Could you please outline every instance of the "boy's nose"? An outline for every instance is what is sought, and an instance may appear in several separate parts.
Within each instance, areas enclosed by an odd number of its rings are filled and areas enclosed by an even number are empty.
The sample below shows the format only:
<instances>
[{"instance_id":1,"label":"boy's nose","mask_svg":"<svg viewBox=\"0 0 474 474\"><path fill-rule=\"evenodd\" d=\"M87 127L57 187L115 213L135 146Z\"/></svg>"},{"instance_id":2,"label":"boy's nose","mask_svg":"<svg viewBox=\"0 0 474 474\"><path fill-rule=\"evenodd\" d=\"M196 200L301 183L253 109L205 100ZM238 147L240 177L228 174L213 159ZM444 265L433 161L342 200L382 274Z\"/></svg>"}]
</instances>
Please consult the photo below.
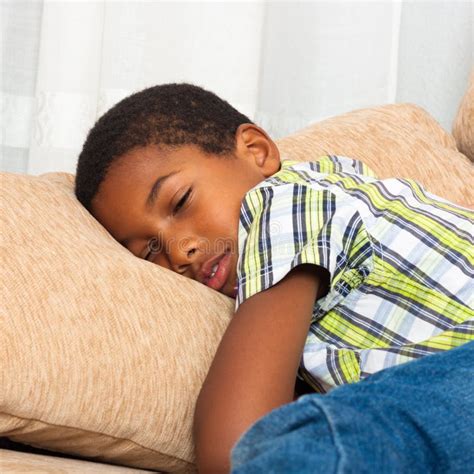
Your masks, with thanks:
<instances>
[{"instance_id":1,"label":"boy's nose","mask_svg":"<svg viewBox=\"0 0 474 474\"><path fill-rule=\"evenodd\" d=\"M184 273L188 268L192 266L192 262L193 260L192 255L195 254L196 250L194 249L192 249L188 251L187 254L188 263L178 264L177 267L177 272L180 273Z\"/></svg>"},{"instance_id":2,"label":"boy's nose","mask_svg":"<svg viewBox=\"0 0 474 474\"><path fill-rule=\"evenodd\" d=\"M188 243L178 242L176 246L171 249L171 255L169 255L171 262L172 270L178 273L183 274L189 270L191 274L187 276L194 278L196 274L195 267L193 270L193 264L194 262L194 267L198 266L196 260L198 252L196 246L191 242Z\"/></svg>"}]
</instances>

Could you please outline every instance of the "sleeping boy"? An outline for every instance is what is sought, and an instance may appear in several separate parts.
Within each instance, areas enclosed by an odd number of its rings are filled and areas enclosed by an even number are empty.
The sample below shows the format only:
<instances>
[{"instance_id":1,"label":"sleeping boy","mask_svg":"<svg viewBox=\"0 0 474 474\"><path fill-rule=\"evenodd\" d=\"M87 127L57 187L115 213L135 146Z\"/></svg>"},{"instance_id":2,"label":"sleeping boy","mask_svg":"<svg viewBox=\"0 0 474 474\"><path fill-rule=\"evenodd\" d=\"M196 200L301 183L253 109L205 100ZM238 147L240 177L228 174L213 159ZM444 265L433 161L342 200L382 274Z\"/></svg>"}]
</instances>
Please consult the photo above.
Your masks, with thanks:
<instances>
[{"instance_id":1,"label":"sleeping boy","mask_svg":"<svg viewBox=\"0 0 474 474\"><path fill-rule=\"evenodd\" d=\"M218 349L196 405L194 428L198 465L207 472L228 465L229 451L241 434L256 420L275 408L293 400L296 376L303 379L314 391L325 392L336 386L357 381L383 369L474 340L474 288L473 213L430 194L413 181L402 179L379 180L361 161L339 156L325 156L314 162L281 161L278 148L265 131L214 94L192 84L166 84L145 89L122 100L100 118L89 133L77 164L75 195L112 236L136 256L193 279L236 300L235 312Z\"/></svg>"}]
</instances>

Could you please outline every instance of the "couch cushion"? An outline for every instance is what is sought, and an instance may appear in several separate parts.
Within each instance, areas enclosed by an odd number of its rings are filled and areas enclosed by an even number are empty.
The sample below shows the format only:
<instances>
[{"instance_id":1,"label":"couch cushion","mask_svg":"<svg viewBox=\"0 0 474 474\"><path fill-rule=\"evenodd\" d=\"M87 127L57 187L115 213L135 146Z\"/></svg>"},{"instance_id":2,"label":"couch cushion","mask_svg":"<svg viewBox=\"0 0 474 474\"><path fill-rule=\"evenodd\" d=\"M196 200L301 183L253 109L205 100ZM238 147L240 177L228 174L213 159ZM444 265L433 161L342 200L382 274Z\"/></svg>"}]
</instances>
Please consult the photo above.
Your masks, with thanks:
<instances>
[{"instance_id":1,"label":"couch cushion","mask_svg":"<svg viewBox=\"0 0 474 474\"><path fill-rule=\"evenodd\" d=\"M233 312L233 300L197 282L135 257L111 237L108 233L76 200L73 192L74 176L66 173L48 173L40 177L2 173L0 190L2 242L0 275L2 283L0 329L0 436L41 448L78 455L100 461L148 469L182 472L195 472L191 430L195 401L218 344ZM313 160L322 153L338 153L362 159L382 175L401 175L421 180L430 189L442 195L452 188L464 190L465 196L471 196L464 180L471 169L463 156L455 150L453 139L419 108L408 106L388 106L380 108L355 112L317 124L279 142L284 158ZM440 186L440 179L451 187ZM464 194L453 195L463 201Z\"/></svg>"},{"instance_id":2,"label":"couch cushion","mask_svg":"<svg viewBox=\"0 0 474 474\"><path fill-rule=\"evenodd\" d=\"M470 207L474 206L474 167L467 157L457 150L454 138L448 133L428 114L420 107L409 104L394 104L368 109L358 110L314 124L278 142L282 155L303 161L313 160L322 155L329 154L339 154L359 159L373 169L380 178L401 177L415 179L431 192L458 204Z\"/></svg>"},{"instance_id":3,"label":"couch cushion","mask_svg":"<svg viewBox=\"0 0 474 474\"><path fill-rule=\"evenodd\" d=\"M6 282L1 291L0 344L1 378L0 403L0 434L16 441L51 450L72 453L102 461L144 468L188 472L194 471L191 425L196 398L219 341L233 310L233 300L199 283L135 257L112 238L106 231L76 200L73 191L74 176L66 173L52 173L38 177L5 173L1 177L2 214L1 281Z\"/></svg>"},{"instance_id":4,"label":"couch cushion","mask_svg":"<svg viewBox=\"0 0 474 474\"><path fill-rule=\"evenodd\" d=\"M464 154L474 163L474 70L470 76L468 88L460 103L453 125L453 135L456 141L457 148Z\"/></svg>"},{"instance_id":5,"label":"couch cushion","mask_svg":"<svg viewBox=\"0 0 474 474\"><path fill-rule=\"evenodd\" d=\"M72 474L85 474L145 474L153 471L141 470L131 468L115 466L79 460L65 459L57 457L35 454L0 449L0 472L4 474L9 473L30 473L53 474L63 473Z\"/></svg>"}]
</instances>

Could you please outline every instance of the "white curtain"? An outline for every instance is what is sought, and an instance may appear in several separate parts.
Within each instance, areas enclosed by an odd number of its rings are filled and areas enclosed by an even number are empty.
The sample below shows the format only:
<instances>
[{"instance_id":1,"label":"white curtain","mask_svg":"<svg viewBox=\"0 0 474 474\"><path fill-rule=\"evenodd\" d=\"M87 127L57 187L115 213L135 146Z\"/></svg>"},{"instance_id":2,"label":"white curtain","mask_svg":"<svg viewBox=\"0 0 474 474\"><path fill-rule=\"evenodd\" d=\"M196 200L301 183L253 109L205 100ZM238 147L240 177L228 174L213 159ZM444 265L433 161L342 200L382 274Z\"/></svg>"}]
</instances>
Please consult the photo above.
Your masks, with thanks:
<instances>
[{"instance_id":1,"label":"white curtain","mask_svg":"<svg viewBox=\"0 0 474 474\"><path fill-rule=\"evenodd\" d=\"M449 131L458 105L466 88L473 61L473 5L471 1L315 2L254 2L70 1L34 1L4 0L1 4L1 147L0 170L37 174L52 171L75 172L76 161L87 132L101 114L123 97L149 86L169 82L192 82L214 91L263 127L276 139L318 120L355 109L396 102L413 102L425 108Z\"/></svg>"}]
</instances>

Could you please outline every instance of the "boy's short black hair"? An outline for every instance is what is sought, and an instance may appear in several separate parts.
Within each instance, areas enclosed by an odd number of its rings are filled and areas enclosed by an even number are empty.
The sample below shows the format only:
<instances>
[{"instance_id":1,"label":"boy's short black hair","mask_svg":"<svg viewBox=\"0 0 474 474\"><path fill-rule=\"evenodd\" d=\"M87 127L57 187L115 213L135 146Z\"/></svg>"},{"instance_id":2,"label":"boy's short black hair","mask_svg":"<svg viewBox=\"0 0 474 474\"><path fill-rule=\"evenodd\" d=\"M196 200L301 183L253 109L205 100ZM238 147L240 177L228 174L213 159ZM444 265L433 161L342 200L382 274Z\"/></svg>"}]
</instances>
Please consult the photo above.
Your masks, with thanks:
<instances>
[{"instance_id":1,"label":"boy's short black hair","mask_svg":"<svg viewBox=\"0 0 474 474\"><path fill-rule=\"evenodd\" d=\"M213 93L195 85L186 83L173 83L154 86L128 96L108 110L95 124L89 132L78 160L76 171L75 194L79 201L91 212L91 203L112 164L120 157L135 148L153 144L171 147L194 144L206 153L218 155L231 154L235 147L235 133L239 125L245 123L252 123L249 118L234 109L230 104Z\"/></svg>"}]
</instances>

